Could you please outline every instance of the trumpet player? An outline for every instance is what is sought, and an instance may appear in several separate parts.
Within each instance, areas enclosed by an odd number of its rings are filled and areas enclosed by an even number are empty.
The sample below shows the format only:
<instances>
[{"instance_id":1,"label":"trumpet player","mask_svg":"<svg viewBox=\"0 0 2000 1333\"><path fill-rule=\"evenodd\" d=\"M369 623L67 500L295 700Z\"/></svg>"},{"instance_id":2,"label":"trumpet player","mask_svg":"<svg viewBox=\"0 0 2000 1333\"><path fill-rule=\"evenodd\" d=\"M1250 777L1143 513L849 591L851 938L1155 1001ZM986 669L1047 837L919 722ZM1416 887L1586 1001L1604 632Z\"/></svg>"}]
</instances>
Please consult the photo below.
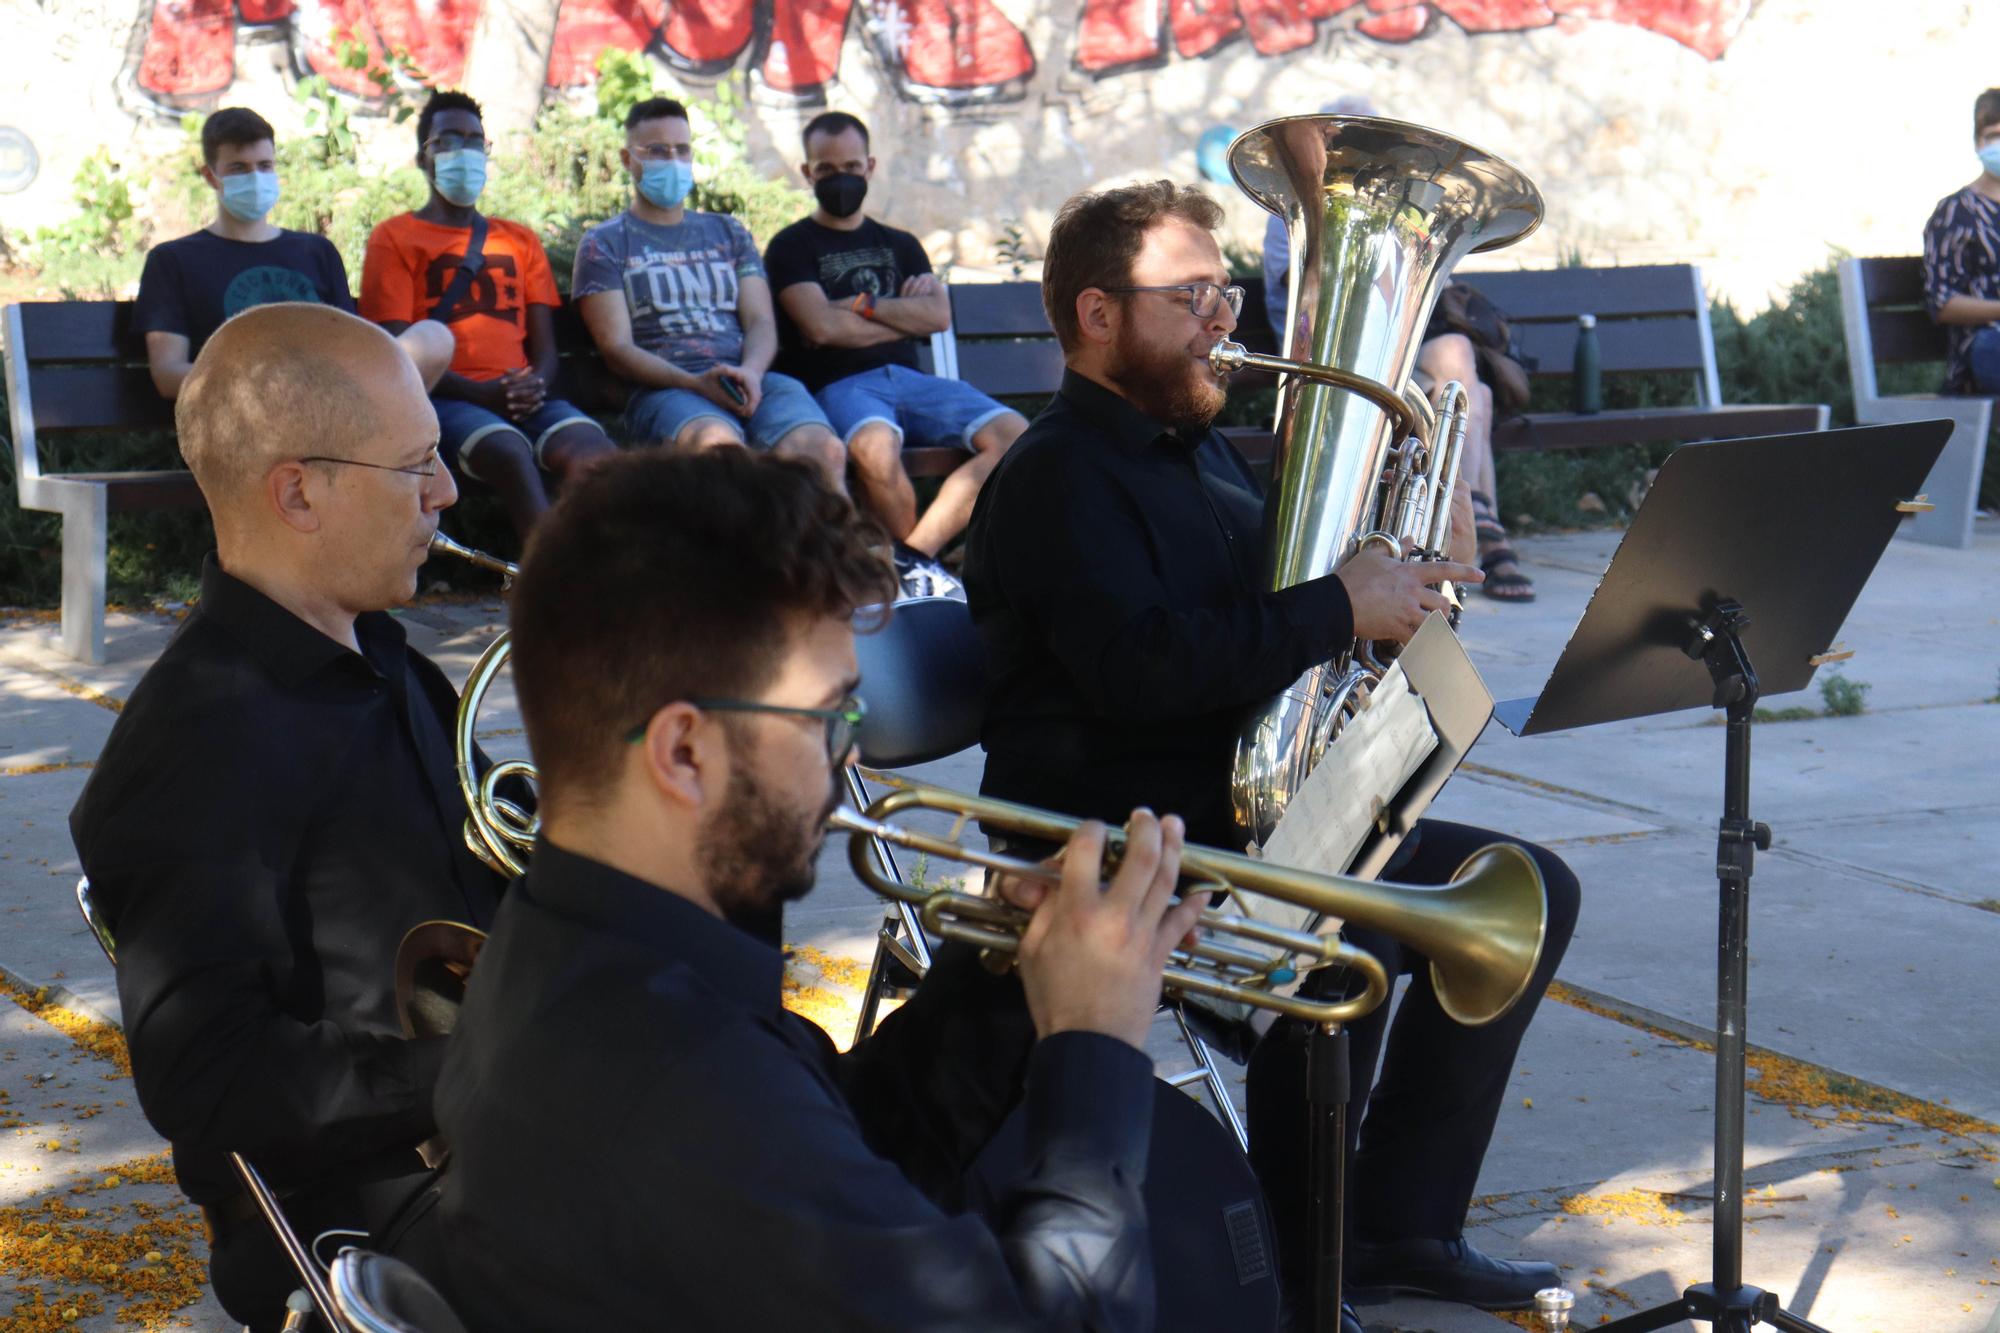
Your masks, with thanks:
<instances>
[{"instance_id":1,"label":"trumpet player","mask_svg":"<svg viewBox=\"0 0 2000 1333\"><path fill-rule=\"evenodd\" d=\"M878 534L802 462L721 449L696 455L636 454L613 460L564 496L539 526L513 593L514 681L540 777L542 835L479 957L445 1064L436 1104L453 1153L438 1205L449 1286L468 1325L492 1333L560 1328L1134 1330L1153 1328L1154 1291L1143 1197L1153 1084L1142 1050L1169 951L1189 931L1205 894L1174 903L1181 821L1134 814L1130 853L1100 893L1101 826L1078 832L1056 888L1009 887L1010 901L1033 912L1015 975L993 976L962 945L943 948L913 998L843 1057L818 1028L781 1007L781 913L812 888L814 859L861 721L852 613L895 592ZM991 1223L937 1205L1000 1123L1025 1078L1026 1170Z\"/></svg>"},{"instance_id":2,"label":"trumpet player","mask_svg":"<svg viewBox=\"0 0 2000 1333\"><path fill-rule=\"evenodd\" d=\"M432 917L487 924L503 884L465 848L450 729L458 698L442 671L414 650L387 609L409 599L439 516L457 494L437 455L438 427L416 367L384 331L330 306L290 303L259 306L226 322L204 346L175 402L179 444L213 517L217 549L204 563L200 601L125 706L71 816L72 837L118 946L118 990L140 1107L172 1145L178 1183L208 1219L212 1286L229 1315L256 1330L279 1328L295 1275L225 1161L242 1152L279 1193L294 1229L309 1237L332 1228L368 1230L423 1168L414 1146L434 1132L432 1096L443 1041L403 1039L393 1000L393 956L405 930Z\"/></svg>"},{"instance_id":3,"label":"trumpet player","mask_svg":"<svg viewBox=\"0 0 2000 1333\"><path fill-rule=\"evenodd\" d=\"M1263 499L1251 469L1212 425L1228 389L1207 364L1210 347L1234 330L1241 302L1212 233L1222 211L1201 193L1163 181L1073 197L1060 212L1047 243L1042 298L1067 362L1060 391L993 472L971 518L964 574L971 610L988 648L993 681L982 737L988 756L981 789L985 795L1100 819L1139 804L1184 815L1192 842L1235 845L1229 780L1234 742L1244 713L1359 637L1404 642L1446 601L1437 582L1477 583L1468 513L1454 523L1454 560L1410 563L1367 549L1330 574L1274 593L1263 590ZM1387 1005L1351 1027L1353 1160L1347 1271L1350 1293L1395 1289L1495 1309L1530 1309L1535 1290L1556 1283L1554 1265L1492 1259L1464 1241L1463 1222L1519 1042L1566 946L1577 908L1576 880L1551 852L1529 846L1548 885L1546 950L1527 995L1503 1020L1465 1029L1443 1014L1419 959L1377 931L1350 930L1349 938L1413 979L1390 1032ZM1252 1160L1269 1200L1295 1308L1308 1308L1303 1032L1284 1019L1262 1040L1251 1061L1248 1085ZM1382 878L1439 884L1494 833L1426 820Z\"/></svg>"}]
</instances>

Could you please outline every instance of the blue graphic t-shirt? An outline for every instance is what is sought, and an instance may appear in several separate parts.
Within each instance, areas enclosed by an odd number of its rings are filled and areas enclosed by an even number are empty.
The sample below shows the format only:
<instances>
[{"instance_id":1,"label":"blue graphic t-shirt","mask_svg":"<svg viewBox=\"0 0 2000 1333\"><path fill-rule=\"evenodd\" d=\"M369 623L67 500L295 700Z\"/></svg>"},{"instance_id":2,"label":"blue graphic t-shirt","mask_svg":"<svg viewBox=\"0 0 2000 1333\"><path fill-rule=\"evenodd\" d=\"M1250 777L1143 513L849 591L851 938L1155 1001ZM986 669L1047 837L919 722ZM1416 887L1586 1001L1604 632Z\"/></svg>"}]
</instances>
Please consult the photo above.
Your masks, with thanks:
<instances>
[{"instance_id":1,"label":"blue graphic t-shirt","mask_svg":"<svg viewBox=\"0 0 2000 1333\"><path fill-rule=\"evenodd\" d=\"M694 375L718 364L739 365L743 346L743 331L738 312L741 279L764 277L763 267L748 229L736 218L688 210L678 224L662 226L643 221L628 211L588 231L577 251L571 297L577 299L608 291L624 292L635 345Z\"/></svg>"},{"instance_id":2,"label":"blue graphic t-shirt","mask_svg":"<svg viewBox=\"0 0 2000 1333\"><path fill-rule=\"evenodd\" d=\"M135 328L142 335L153 330L188 336L192 357L223 322L246 309L273 302L302 301L329 304L352 313L356 309L338 251L325 237L286 230L266 242L250 242L228 239L203 230L160 245L147 255L134 312Z\"/></svg>"}]
</instances>

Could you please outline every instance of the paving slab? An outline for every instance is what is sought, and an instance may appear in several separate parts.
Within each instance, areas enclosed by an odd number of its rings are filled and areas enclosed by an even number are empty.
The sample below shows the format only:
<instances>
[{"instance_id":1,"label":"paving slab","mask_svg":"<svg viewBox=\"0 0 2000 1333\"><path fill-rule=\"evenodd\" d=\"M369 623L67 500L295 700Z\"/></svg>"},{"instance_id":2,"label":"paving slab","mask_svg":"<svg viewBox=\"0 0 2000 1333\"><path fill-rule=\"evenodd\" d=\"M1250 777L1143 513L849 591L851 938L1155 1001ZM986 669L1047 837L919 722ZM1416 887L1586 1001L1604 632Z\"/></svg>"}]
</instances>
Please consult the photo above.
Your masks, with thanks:
<instances>
[{"instance_id":1,"label":"paving slab","mask_svg":"<svg viewBox=\"0 0 2000 1333\"><path fill-rule=\"evenodd\" d=\"M0 778L0 970L31 986L60 985L101 1016L115 1019L118 1012L113 975L75 906L74 886L82 871L68 832L67 817L91 772L87 767L75 767L35 774Z\"/></svg>"},{"instance_id":2,"label":"paving slab","mask_svg":"<svg viewBox=\"0 0 2000 1333\"><path fill-rule=\"evenodd\" d=\"M1899 885L2000 911L2000 816L2000 803L1985 803L1944 811L1924 811L1880 816L1796 820L1786 823L1775 844L1801 859L1820 859L1829 864L1871 872Z\"/></svg>"}]
</instances>

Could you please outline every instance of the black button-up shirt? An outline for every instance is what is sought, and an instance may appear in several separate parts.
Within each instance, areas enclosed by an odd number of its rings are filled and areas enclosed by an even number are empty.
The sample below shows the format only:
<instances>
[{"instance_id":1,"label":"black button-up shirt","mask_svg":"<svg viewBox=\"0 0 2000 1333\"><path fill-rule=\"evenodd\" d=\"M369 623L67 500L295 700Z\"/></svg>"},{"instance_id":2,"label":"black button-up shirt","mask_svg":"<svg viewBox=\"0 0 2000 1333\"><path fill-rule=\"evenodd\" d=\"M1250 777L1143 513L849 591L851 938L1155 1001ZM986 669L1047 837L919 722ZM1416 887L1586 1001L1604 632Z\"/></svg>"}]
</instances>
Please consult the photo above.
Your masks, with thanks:
<instances>
[{"instance_id":1,"label":"black button-up shirt","mask_svg":"<svg viewBox=\"0 0 2000 1333\"><path fill-rule=\"evenodd\" d=\"M1235 845L1228 781L1235 738L1248 709L1287 687L1308 667L1331 658L1352 638L1352 614L1343 584L1331 574L1275 593L1262 590L1263 500L1247 463L1216 430L1186 441L1110 390L1070 370L1057 395L1009 451L981 490L969 528L964 578L971 610L986 643L993 683L981 739L988 754L982 793L1119 824L1138 804L1185 817L1191 841Z\"/></svg>"},{"instance_id":2,"label":"black button-up shirt","mask_svg":"<svg viewBox=\"0 0 2000 1333\"><path fill-rule=\"evenodd\" d=\"M887 1330L1149 1329L1155 1300L1142 1198L1154 1088L1146 1056L1109 1036L1070 1032L1035 1042L1017 978L990 976L968 949L947 945L913 998L845 1056L812 1023L781 1008L781 951L669 892L543 841L509 896L476 965L438 1089L439 1122L452 1149L438 1214L456 1308L481 1333L596 1328ZM939 1205L1005 1115L1025 1071L1026 1175L990 1225L974 1215L952 1216Z\"/></svg>"},{"instance_id":3,"label":"black button-up shirt","mask_svg":"<svg viewBox=\"0 0 2000 1333\"><path fill-rule=\"evenodd\" d=\"M242 1151L282 1189L416 1168L410 1148L433 1131L432 1094L443 1042L404 1040L393 1002L394 951L407 929L433 917L487 924L504 882L466 851L449 726L458 698L440 669L407 646L401 624L383 612L357 617L358 655L226 572L210 557L198 606L131 695L70 818L73 840L117 941L120 1000L141 1108L172 1145L181 1186L197 1202L213 1202L238 1188L221 1154Z\"/></svg>"}]
</instances>

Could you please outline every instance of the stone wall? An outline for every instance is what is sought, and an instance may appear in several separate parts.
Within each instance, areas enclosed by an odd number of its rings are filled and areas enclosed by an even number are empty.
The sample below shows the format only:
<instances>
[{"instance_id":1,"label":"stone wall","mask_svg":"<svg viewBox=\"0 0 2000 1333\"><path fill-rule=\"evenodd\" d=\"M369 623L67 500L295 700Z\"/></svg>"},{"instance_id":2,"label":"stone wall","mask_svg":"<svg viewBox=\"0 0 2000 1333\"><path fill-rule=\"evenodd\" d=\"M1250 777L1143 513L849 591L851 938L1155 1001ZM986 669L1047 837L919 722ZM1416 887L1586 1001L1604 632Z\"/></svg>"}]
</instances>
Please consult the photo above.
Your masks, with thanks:
<instances>
[{"instance_id":1,"label":"stone wall","mask_svg":"<svg viewBox=\"0 0 2000 1333\"><path fill-rule=\"evenodd\" d=\"M1035 253L1055 209L1071 191L1155 174L1194 179L1199 136L1363 92L1389 114L1437 126L1510 159L1539 181L1550 207L1541 233L1490 263L1696 261L1714 288L1751 307L1837 247L1856 253L1912 253L1933 202L1974 176L1969 109L1978 90L1999 80L2000 7L1957 0L1909 0L1898 6L1771 0L1005 0L711 0L671 9L661 0L562 0L549 83L585 97L595 55L606 45L648 50L692 99L726 78L749 92L754 152L773 173L795 164L798 126L826 105L857 112L873 126L881 169L870 208L925 237L936 259L990 266L1009 228ZM11 239L64 214L75 164L101 143L119 157L173 147L180 109L247 102L288 130L299 127L289 88L300 72L321 72L359 93L367 86L333 52L353 32L377 49L407 47L441 84L463 71L478 0L0 0L0 124L26 133L40 161L34 182L0 198L0 226ZM410 129L358 117L375 160L404 158ZM1224 185L1236 240L1254 246L1262 214ZM0 142L0 184L22 157Z\"/></svg>"}]
</instances>

